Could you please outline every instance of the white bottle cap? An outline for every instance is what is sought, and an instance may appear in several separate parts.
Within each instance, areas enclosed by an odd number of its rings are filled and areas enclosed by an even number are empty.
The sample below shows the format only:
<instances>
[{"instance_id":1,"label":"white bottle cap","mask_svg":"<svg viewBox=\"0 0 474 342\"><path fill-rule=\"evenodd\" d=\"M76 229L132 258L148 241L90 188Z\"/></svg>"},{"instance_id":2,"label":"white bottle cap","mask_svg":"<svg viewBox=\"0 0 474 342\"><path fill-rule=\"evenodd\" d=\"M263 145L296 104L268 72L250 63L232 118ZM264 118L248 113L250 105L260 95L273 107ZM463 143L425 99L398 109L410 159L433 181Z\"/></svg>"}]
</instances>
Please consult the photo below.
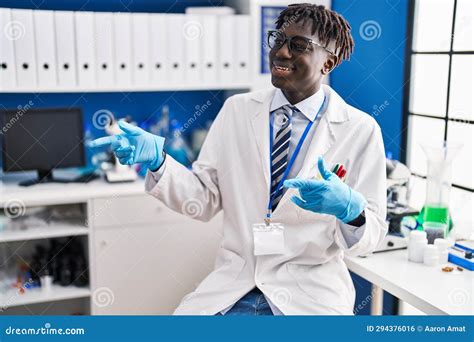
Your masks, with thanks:
<instances>
[{"instance_id":1,"label":"white bottle cap","mask_svg":"<svg viewBox=\"0 0 474 342\"><path fill-rule=\"evenodd\" d=\"M410 239L413 240L422 240L427 238L427 235L425 231L416 230L412 230L410 234Z\"/></svg>"},{"instance_id":2,"label":"white bottle cap","mask_svg":"<svg viewBox=\"0 0 474 342\"><path fill-rule=\"evenodd\" d=\"M441 252L445 250L449 247L449 243L446 239L438 238L434 240L434 244L439 250Z\"/></svg>"}]
</instances>

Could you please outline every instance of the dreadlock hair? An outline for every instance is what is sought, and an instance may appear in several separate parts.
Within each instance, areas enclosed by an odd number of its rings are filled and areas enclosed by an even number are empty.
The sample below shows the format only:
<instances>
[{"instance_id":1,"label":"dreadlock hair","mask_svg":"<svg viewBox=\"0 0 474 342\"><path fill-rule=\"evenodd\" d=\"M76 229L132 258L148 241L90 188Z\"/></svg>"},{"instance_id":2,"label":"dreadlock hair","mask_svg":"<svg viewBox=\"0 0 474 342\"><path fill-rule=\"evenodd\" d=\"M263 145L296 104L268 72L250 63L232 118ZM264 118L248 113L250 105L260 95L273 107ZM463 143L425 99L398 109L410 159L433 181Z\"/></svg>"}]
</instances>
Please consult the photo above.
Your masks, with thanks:
<instances>
[{"instance_id":1,"label":"dreadlock hair","mask_svg":"<svg viewBox=\"0 0 474 342\"><path fill-rule=\"evenodd\" d=\"M354 48L354 42L351 33L351 27L347 21L340 15L334 11L323 7L325 6L306 3L292 4L280 13L276 21L276 29L284 29L292 23L297 23L302 21L304 26L309 22L312 26L312 32L313 36L317 31L317 35L322 44L327 47L331 40L335 42L335 53L337 57L337 62L336 66L342 63L343 59L348 60Z\"/></svg>"}]
</instances>

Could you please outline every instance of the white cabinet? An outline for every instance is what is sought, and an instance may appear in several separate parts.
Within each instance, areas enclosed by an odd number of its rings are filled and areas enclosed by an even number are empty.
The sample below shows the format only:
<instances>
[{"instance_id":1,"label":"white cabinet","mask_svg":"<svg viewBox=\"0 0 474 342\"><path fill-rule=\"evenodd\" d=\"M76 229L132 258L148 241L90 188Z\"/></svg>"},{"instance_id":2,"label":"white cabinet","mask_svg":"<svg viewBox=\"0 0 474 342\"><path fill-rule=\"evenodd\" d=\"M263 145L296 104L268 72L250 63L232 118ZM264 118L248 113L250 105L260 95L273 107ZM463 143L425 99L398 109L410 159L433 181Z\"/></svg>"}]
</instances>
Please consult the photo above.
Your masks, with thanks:
<instances>
[{"instance_id":1,"label":"white cabinet","mask_svg":"<svg viewBox=\"0 0 474 342\"><path fill-rule=\"evenodd\" d=\"M90 216L96 216L91 221L99 224L92 227L90 243L93 270L91 276L91 304L92 314L171 314L185 295L193 290L205 276L212 271L215 257L221 238L222 214L217 215L212 221L205 223L190 219L163 206L159 201L148 195L98 199L92 200Z\"/></svg>"}]
</instances>

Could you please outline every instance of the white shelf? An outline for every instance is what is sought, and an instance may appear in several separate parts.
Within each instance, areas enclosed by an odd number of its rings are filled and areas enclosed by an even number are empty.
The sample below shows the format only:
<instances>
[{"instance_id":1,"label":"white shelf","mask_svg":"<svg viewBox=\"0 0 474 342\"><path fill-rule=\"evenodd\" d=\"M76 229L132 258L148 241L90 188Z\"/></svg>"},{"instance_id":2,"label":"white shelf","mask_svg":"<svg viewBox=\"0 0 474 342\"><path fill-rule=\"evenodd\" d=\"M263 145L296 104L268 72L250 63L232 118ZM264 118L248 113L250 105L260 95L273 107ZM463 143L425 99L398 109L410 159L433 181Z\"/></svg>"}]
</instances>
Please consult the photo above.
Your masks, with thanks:
<instances>
[{"instance_id":1,"label":"white shelf","mask_svg":"<svg viewBox=\"0 0 474 342\"><path fill-rule=\"evenodd\" d=\"M36 289L26 290L24 294L19 294L17 289L12 289L4 293L0 294L0 307L5 308L23 305L63 300L86 297L89 297L91 293L89 288L81 288L73 286L68 286L64 287L57 285L53 285L50 291L45 291L40 288Z\"/></svg>"},{"instance_id":2,"label":"white shelf","mask_svg":"<svg viewBox=\"0 0 474 342\"><path fill-rule=\"evenodd\" d=\"M146 92L175 91L195 91L218 90L247 89L251 88L250 83L215 84L203 85L205 84L197 84L195 85L182 83L184 84L171 85L167 84L141 87L136 86L126 87L116 87L98 88L94 87L90 88L75 87L71 87L39 88L41 87L27 88L0 89L0 93L90 93L113 92Z\"/></svg>"},{"instance_id":3,"label":"white shelf","mask_svg":"<svg viewBox=\"0 0 474 342\"><path fill-rule=\"evenodd\" d=\"M62 237L71 236L88 235L89 229L83 226L77 225L57 225L51 225L39 227L24 229L26 230L5 230L0 233L0 243L5 242L22 241L40 239Z\"/></svg>"}]
</instances>

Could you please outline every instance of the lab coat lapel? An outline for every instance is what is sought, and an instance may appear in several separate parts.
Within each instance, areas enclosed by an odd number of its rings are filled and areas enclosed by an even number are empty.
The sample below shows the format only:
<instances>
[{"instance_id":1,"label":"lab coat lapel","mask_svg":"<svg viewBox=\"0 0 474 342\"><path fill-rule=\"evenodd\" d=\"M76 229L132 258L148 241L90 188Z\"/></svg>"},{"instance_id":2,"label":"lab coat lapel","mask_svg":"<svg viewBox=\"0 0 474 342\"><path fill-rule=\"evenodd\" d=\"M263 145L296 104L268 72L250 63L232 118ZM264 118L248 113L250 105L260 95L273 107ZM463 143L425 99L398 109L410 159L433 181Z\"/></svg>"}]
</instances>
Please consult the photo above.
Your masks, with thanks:
<instances>
[{"instance_id":1,"label":"lab coat lapel","mask_svg":"<svg viewBox=\"0 0 474 342\"><path fill-rule=\"evenodd\" d=\"M257 92L253 95L252 99L257 102L253 113L251 113L251 125L252 125L254 141L257 148L265 181L266 189L269 189L270 185L270 160L269 153L270 149L269 144L269 130L270 120L269 109L275 90L274 88L269 91L265 91Z\"/></svg>"}]
</instances>

